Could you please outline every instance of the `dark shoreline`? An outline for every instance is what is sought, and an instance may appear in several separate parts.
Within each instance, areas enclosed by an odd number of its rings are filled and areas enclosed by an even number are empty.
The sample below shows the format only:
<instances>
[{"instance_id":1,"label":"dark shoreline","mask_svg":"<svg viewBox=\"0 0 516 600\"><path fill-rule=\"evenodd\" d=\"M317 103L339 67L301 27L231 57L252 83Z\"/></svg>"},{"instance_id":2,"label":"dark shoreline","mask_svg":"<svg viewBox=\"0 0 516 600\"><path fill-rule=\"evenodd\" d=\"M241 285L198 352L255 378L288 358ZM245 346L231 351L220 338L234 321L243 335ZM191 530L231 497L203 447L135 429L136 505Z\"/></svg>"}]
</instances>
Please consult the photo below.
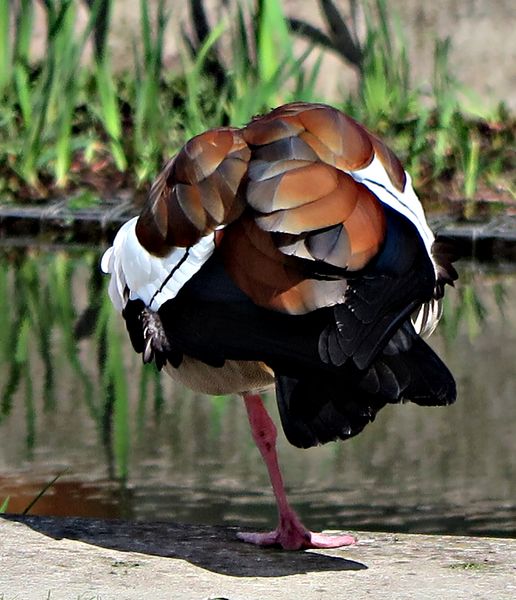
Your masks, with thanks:
<instances>
[{"instance_id":1,"label":"dark shoreline","mask_svg":"<svg viewBox=\"0 0 516 600\"><path fill-rule=\"evenodd\" d=\"M111 242L119 227L130 218L138 214L138 210L131 201L117 199L110 202L105 202L102 207L72 210L67 205L67 200L62 200L41 206L0 206L0 244L7 246L12 239L14 245L39 243L78 244L85 245L100 244L104 245ZM431 227L438 237L450 240L458 247L461 257L485 261L499 260L516 262L516 214L512 215L497 215L487 220L462 222L445 215L430 215L429 220Z\"/></svg>"}]
</instances>

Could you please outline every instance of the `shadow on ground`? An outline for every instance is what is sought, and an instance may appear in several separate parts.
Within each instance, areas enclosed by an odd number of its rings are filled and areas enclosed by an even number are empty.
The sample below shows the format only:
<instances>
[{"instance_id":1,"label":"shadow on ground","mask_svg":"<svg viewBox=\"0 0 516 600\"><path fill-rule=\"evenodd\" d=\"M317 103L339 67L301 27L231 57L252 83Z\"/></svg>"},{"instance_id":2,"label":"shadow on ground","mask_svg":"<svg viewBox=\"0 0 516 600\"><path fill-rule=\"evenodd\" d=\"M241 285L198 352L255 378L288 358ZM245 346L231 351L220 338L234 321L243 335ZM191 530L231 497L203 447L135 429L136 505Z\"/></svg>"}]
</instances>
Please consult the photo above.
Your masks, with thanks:
<instances>
[{"instance_id":1,"label":"shadow on ground","mask_svg":"<svg viewBox=\"0 0 516 600\"><path fill-rule=\"evenodd\" d=\"M272 549L261 549L236 540L236 528L229 528L168 523L131 522L115 520L97 520L71 517L65 518L13 515L1 515L6 519L23 523L40 533L55 539L70 539L109 549L185 560L197 566L216 573L239 577L277 577L314 572L358 570L368 569L364 563L310 551L300 552L289 552Z\"/></svg>"}]
</instances>

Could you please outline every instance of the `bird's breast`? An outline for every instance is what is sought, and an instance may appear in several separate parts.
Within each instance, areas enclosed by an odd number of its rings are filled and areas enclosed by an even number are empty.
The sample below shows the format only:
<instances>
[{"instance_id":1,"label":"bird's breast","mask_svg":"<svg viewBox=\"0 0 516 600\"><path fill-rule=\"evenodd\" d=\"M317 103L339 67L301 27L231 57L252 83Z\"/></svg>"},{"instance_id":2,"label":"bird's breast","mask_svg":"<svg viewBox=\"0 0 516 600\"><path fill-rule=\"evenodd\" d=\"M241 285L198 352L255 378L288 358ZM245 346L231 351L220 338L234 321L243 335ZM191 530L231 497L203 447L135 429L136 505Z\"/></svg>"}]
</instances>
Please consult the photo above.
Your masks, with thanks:
<instances>
[{"instance_id":1,"label":"bird's breast","mask_svg":"<svg viewBox=\"0 0 516 600\"><path fill-rule=\"evenodd\" d=\"M193 390L200 393L215 395L238 393L263 390L275 384L274 373L265 363L257 361L226 360L223 367L214 367L185 355L179 367L175 368L167 363L164 368L171 377Z\"/></svg>"}]
</instances>

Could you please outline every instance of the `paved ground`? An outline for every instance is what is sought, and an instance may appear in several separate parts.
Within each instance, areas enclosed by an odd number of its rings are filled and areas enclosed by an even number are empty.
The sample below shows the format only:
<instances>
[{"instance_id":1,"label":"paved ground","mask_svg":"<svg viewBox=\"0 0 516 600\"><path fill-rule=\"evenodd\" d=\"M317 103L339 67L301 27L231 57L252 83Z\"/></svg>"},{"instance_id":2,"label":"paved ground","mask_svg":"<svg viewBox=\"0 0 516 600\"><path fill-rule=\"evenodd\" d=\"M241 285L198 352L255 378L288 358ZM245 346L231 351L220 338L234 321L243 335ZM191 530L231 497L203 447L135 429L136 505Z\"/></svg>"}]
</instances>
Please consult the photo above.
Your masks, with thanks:
<instances>
[{"instance_id":1,"label":"paved ground","mask_svg":"<svg viewBox=\"0 0 516 600\"><path fill-rule=\"evenodd\" d=\"M6 516L0 520L0 600L41 600L182 599L189 600L226 599L230 600L323 599L397 599L468 600L475 599L516 600L516 540L374 533L359 533L359 542L355 547L339 550L294 553L258 549L236 541L234 529L178 525L173 523L139 523L63 518Z\"/></svg>"}]
</instances>

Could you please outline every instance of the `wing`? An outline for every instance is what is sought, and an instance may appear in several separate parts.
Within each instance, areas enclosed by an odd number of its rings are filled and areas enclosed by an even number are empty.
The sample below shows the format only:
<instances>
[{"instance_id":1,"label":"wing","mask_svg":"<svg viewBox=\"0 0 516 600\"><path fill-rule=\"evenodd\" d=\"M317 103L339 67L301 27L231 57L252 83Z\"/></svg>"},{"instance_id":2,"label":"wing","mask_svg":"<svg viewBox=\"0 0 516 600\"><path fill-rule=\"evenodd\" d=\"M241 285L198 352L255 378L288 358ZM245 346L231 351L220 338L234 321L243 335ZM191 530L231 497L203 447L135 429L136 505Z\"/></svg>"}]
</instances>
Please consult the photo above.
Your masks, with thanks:
<instances>
[{"instance_id":1,"label":"wing","mask_svg":"<svg viewBox=\"0 0 516 600\"><path fill-rule=\"evenodd\" d=\"M136 234L141 245L151 254L161 257L166 256L177 247L192 247L201 239L239 217L245 206L243 195L238 192L248 166L250 151L238 129L222 128L206 132L191 139L182 149L176 157L169 162L152 187L149 199L138 221Z\"/></svg>"}]
</instances>

